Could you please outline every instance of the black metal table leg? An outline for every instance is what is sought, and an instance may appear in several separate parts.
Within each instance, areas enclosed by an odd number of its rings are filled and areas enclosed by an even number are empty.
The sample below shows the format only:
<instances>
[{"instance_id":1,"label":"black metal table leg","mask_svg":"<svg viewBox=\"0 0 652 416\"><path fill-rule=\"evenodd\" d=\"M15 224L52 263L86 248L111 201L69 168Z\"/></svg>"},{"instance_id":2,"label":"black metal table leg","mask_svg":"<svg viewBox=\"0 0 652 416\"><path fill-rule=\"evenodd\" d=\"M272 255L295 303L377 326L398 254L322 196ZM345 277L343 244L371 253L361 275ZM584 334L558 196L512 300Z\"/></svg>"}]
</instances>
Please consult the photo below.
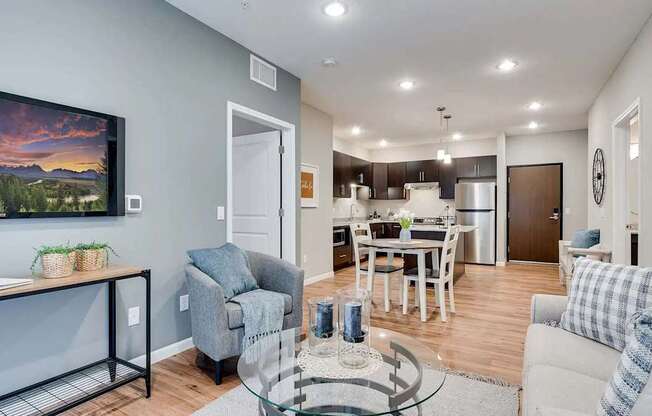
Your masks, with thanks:
<instances>
[{"instance_id":1,"label":"black metal table leg","mask_svg":"<svg viewBox=\"0 0 652 416\"><path fill-rule=\"evenodd\" d=\"M116 336L117 331L116 310L116 281L110 281L108 284L108 357L108 364L111 383L114 382L116 377L116 343L117 345Z\"/></svg>"},{"instance_id":2,"label":"black metal table leg","mask_svg":"<svg viewBox=\"0 0 652 416\"><path fill-rule=\"evenodd\" d=\"M145 379L146 389L146 396L148 399L151 395L151 270L144 270L143 276L146 282L146 375Z\"/></svg>"}]
</instances>

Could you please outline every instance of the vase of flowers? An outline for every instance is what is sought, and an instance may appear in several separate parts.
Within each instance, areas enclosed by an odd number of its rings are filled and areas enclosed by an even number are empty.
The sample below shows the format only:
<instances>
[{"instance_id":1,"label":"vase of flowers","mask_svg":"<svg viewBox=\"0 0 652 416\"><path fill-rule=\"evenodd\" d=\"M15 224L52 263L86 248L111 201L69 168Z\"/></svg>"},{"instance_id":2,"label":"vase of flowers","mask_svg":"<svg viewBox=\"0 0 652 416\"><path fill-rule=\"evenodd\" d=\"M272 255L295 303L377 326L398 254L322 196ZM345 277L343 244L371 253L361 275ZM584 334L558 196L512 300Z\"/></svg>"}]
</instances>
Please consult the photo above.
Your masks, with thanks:
<instances>
[{"instance_id":1,"label":"vase of flowers","mask_svg":"<svg viewBox=\"0 0 652 416\"><path fill-rule=\"evenodd\" d=\"M407 242L411 240L411 234L410 229L413 223L415 215L406 210L400 210L396 217L401 227L401 230L399 236L399 241L403 242Z\"/></svg>"}]
</instances>

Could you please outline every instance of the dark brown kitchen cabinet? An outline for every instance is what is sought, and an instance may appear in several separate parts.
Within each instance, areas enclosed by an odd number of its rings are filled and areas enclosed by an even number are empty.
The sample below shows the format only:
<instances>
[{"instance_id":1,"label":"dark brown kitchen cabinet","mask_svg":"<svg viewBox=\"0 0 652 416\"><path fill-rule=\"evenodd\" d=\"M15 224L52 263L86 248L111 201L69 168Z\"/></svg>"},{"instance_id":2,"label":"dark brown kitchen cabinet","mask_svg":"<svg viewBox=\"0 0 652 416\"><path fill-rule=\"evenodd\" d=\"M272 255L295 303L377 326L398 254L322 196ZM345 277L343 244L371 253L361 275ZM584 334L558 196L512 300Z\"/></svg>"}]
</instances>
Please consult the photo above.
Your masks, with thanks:
<instances>
[{"instance_id":1,"label":"dark brown kitchen cabinet","mask_svg":"<svg viewBox=\"0 0 652 416\"><path fill-rule=\"evenodd\" d=\"M388 164L388 187L393 188L403 188L406 182L406 176L407 162L395 162Z\"/></svg>"},{"instance_id":2,"label":"dark brown kitchen cabinet","mask_svg":"<svg viewBox=\"0 0 652 416\"><path fill-rule=\"evenodd\" d=\"M372 238L376 239L377 238L388 238L386 235L386 230L388 229L387 224L388 223L383 223L377 222L379 223L370 223L370 229L372 234Z\"/></svg>"},{"instance_id":3,"label":"dark brown kitchen cabinet","mask_svg":"<svg viewBox=\"0 0 652 416\"><path fill-rule=\"evenodd\" d=\"M371 163L362 159L354 157L350 157L351 161L352 183L363 186L371 186L372 180Z\"/></svg>"},{"instance_id":4,"label":"dark brown kitchen cabinet","mask_svg":"<svg viewBox=\"0 0 652 416\"><path fill-rule=\"evenodd\" d=\"M372 182L370 188L370 199L383 200L388 199L388 163L372 163Z\"/></svg>"},{"instance_id":5,"label":"dark brown kitchen cabinet","mask_svg":"<svg viewBox=\"0 0 652 416\"><path fill-rule=\"evenodd\" d=\"M401 227L399 223L385 223L386 225L385 233L386 237L384 238L399 238L400 230L401 232Z\"/></svg>"},{"instance_id":6,"label":"dark brown kitchen cabinet","mask_svg":"<svg viewBox=\"0 0 652 416\"><path fill-rule=\"evenodd\" d=\"M497 175L496 156L482 156L480 157L472 157L455 159L457 168L456 169L458 178L468 178L491 177L496 177Z\"/></svg>"},{"instance_id":7,"label":"dark brown kitchen cabinet","mask_svg":"<svg viewBox=\"0 0 652 416\"><path fill-rule=\"evenodd\" d=\"M450 164L446 164L442 162L439 165L439 195L440 199L455 199L455 185L457 182L457 176L456 159L453 159Z\"/></svg>"},{"instance_id":8,"label":"dark brown kitchen cabinet","mask_svg":"<svg viewBox=\"0 0 652 416\"><path fill-rule=\"evenodd\" d=\"M406 170L407 174L407 183L436 182L438 181L438 168L436 160L423 160L419 161L408 161Z\"/></svg>"},{"instance_id":9,"label":"dark brown kitchen cabinet","mask_svg":"<svg viewBox=\"0 0 652 416\"><path fill-rule=\"evenodd\" d=\"M333 153L333 198L351 198L351 188L350 186L352 174L351 167L351 156L335 151Z\"/></svg>"}]
</instances>

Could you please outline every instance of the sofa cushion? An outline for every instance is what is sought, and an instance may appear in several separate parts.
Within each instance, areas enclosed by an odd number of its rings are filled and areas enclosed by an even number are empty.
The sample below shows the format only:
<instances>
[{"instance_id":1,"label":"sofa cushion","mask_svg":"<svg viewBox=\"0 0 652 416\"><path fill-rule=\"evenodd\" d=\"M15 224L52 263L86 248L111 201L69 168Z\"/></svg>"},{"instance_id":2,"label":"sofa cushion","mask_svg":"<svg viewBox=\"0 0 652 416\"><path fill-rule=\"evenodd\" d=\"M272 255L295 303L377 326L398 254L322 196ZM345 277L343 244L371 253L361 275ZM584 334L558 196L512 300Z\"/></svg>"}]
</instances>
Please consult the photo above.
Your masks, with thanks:
<instances>
[{"instance_id":1,"label":"sofa cushion","mask_svg":"<svg viewBox=\"0 0 652 416\"><path fill-rule=\"evenodd\" d=\"M587 259L579 259L575 265L567 308L562 317L560 325L563 329L608 345L620 351L624 349L628 336L631 332L631 327L628 323L634 314L652 306L652 268L643 268L605 263Z\"/></svg>"},{"instance_id":2,"label":"sofa cushion","mask_svg":"<svg viewBox=\"0 0 652 416\"><path fill-rule=\"evenodd\" d=\"M217 282L223 288L225 299L230 299L239 294L258 288L257 282L250 270L246 253L236 246L230 243L227 243L218 248L212 248L191 250L187 253L196 267Z\"/></svg>"},{"instance_id":3,"label":"sofa cushion","mask_svg":"<svg viewBox=\"0 0 652 416\"><path fill-rule=\"evenodd\" d=\"M589 248L596 245L600 243L600 229L588 229L586 230L578 230L575 232L570 246L574 248Z\"/></svg>"},{"instance_id":4,"label":"sofa cushion","mask_svg":"<svg viewBox=\"0 0 652 416\"><path fill-rule=\"evenodd\" d=\"M605 389L607 382L569 370L546 365L536 365L529 368L525 374L524 379L523 404L523 416L537 416L538 410L550 407L594 415L597 408L597 404Z\"/></svg>"},{"instance_id":5,"label":"sofa cushion","mask_svg":"<svg viewBox=\"0 0 652 416\"><path fill-rule=\"evenodd\" d=\"M634 316L633 333L622 354L617 368L608 384L606 391L600 401L597 414L606 416L617 415L628 415L637 402L640 395L648 383L652 369L652 308Z\"/></svg>"},{"instance_id":6,"label":"sofa cushion","mask_svg":"<svg viewBox=\"0 0 652 416\"><path fill-rule=\"evenodd\" d=\"M228 324L229 328L232 329L243 327L243 316L241 306L234 301L238 300L236 295L235 297L225 304L227 312ZM287 294L275 292L283 296L284 306L284 316L292 312L292 297Z\"/></svg>"},{"instance_id":7,"label":"sofa cushion","mask_svg":"<svg viewBox=\"0 0 652 416\"><path fill-rule=\"evenodd\" d=\"M526 338L523 371L527 372L529 368L538 365L553 366L587 375L605 382L609 381L620 359L621 353L614 349L580 336L571 333L562 329L540 324L534 324L529 326Z\"/></svg>"}]
</instances>

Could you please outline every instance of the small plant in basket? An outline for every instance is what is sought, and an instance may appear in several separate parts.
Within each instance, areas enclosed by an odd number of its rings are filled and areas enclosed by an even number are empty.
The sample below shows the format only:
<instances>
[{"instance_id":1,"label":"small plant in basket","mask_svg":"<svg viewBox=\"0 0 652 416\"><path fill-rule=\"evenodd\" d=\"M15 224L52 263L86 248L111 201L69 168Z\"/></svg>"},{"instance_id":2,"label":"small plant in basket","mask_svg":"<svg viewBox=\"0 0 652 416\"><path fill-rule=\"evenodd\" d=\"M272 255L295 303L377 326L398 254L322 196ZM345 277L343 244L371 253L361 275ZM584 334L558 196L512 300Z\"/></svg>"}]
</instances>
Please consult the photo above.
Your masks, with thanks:
<instances>
[{"instance_id":1,"label":"small plant in basket","mask_svg":"<svg viewBox=\"0 0 652 416\"><path fill-rule=\"evenodd\" d=\"M48 278L56 278L65 277L71 275L74 269L75 264L76 252L75 248L68 244L52 246L44 245L36 249L36 254L31 266L32 272L35 272L37 262L41 259L41 266L43 277Z\"/></svg>"},{"instance_id":2,"label":"small plant in basket","mask_svg":"<svg viewBox=\"0 0 652 416\"><path fill-rule=\"evenodd\" d=\"M77 252L76 261L77 270L82 271L91 271L103 269L108 266L108 261L109 253L118 256L114 249L107 243L95 242L90 243L80 243L75 248Z\"/></svg>"}]
</instances>

